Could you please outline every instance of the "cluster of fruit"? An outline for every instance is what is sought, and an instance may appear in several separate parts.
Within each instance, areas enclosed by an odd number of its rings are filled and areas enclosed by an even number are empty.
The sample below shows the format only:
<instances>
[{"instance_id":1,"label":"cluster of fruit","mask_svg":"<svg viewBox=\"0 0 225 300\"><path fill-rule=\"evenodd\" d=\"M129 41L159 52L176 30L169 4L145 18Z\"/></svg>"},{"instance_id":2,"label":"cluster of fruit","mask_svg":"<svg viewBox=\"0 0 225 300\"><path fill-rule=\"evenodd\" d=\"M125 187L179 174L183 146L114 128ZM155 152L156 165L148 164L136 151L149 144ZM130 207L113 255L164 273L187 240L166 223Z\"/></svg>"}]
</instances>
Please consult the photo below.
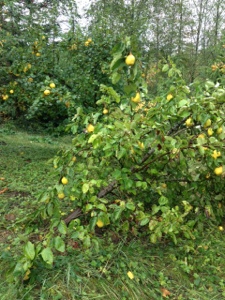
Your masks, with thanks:
<instances>
[{"instance_id":1,"label":"cluster of fruit","mask_svg":"<svg viewBox=\"0 0 225 300\"><path fill-rule=\"evenodd\" d=\"M46 96L50 95L51 91L49 89L45 89L43 93L44 93L45 97ZM55 88L55 82L54 84L53 82L49 84L49 86L51 89Z\"/></svg>"},{"instance_id":2,"label":"cluster of fruit","mask_svg":"<svg viewBox=\"0 0 225 300\"><path fill-rule=\"evenodd\" d=\"M87 47L92 43L92 39L91 38L87 38L89 39L85 42L85 46L87 46Z\"/></svg>"}]
</instances>

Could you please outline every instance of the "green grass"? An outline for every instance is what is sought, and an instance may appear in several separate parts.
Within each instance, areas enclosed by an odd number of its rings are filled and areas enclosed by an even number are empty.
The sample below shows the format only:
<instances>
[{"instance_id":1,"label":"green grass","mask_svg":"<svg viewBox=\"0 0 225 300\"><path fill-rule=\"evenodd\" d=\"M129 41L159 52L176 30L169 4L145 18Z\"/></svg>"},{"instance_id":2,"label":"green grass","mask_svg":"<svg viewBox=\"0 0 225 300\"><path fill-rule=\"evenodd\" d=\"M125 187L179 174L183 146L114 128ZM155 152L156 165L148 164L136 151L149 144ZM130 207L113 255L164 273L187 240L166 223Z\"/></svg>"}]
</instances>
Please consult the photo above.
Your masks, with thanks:
<instances>
[{"instance_id":1,"label":"green grass","mask_svg":"<svg viewBox=\"0 0 225 300\"><path fill-rule=\"evenodd\" d=\"M0 191L7 189L4 193L0 194L0 248L1 252L0 285L0 299L5 300L14 299L21 300L74 299L145 300L166 299L162 294L162 288L166 289L171 293L168 299L191 300L225 299L225 234L209 223L205 225L205 232L201 235L196 235L196 240L181 240L177 246L166 240L159 244L154 245L145 240L140 241L136 239L120 241L109 247L103 237L99 251L94 253L90 250L83 251L79 246L74 246L69 239L66 255L57 256L53 268L46 269L41 265L36 265L28 282L16 281L8 275L11 267L20 254L22 242L27 240L29 232L16 225L16 221L35 209L35 202L36 196L41 190L46 189L58 181L58 176L48 162L62 147L70 147L71 137L53 137L40 132L34 133L17 129L12 122L0 126ZM128 270L135 275L132 281L127 275Z\"/></svg>"}]
</instances>

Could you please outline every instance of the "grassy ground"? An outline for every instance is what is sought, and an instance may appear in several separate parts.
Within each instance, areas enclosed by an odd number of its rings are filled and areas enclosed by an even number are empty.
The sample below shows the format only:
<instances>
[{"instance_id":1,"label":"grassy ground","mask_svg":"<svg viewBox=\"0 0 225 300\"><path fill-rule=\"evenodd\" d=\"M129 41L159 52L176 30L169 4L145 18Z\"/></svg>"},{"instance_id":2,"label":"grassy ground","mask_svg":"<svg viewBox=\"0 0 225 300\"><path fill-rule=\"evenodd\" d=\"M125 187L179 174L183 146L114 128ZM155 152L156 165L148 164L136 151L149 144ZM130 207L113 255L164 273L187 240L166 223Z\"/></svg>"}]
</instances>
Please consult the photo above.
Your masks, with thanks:
<instances>
[{"instance_id":1,"label":"grassy ground","mask_svg":"<svg viewBox=\"0 0 225 300\"><path fill-rule=\"evenodd\" d=\"M54 137L41 133L34 133L25 131L18 128L12 123L0 125L0 254L0 299L5 300L14 299L18 300L77 299L141 300L162 299L192 300L225 299L225 233L206 223L204 235L198 237L193 241L182 241L179 245L175 246L167 240L157 245L153 245L145 241L140 241L133 239L129 241L120 241L110 249L106 248L104 240L97 254L88 251L84 252L77 248L68 251L67 255L58 256L55 262L54 268L48 269L37 266L32 277L28 283L18 282L7 276L14 259L20 251L18 241L25 239L23 233L14 226L16 221L34 209L36 194L44 188L48 188L58 180L57 175L52 171L52 165L47 162L63 147L70 147L70 137ZM132 280L126 273L130 271L135 276Z\"/></svg>"}]
</instances>

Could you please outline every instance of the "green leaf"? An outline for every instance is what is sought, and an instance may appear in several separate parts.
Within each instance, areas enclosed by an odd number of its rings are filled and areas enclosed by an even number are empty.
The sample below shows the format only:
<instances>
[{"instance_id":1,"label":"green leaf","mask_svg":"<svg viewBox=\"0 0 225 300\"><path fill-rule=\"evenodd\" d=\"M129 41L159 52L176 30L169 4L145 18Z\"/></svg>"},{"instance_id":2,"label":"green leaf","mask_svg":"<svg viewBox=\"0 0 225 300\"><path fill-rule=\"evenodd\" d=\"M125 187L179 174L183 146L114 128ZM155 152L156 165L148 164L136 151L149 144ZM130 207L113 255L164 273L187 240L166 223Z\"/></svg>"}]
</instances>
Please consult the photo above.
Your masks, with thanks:
<instances>
[{"instance_id":1,"label":"green leaf","mask_svg":"<svg viewBox=\"0 0 225 300\"><path fill-rule=\"evenodd\" d=\"M58 224L58 229L61 234L66 234L67 232L67 227L64 221L60 221L59 226Z\"/></svg>"},{"instance_id":2,"label":"green leaf","mask_svg":"<svg viewBox=\"0 0 225 300\"><path fill-rule=\"evenodd\" d=\"M168 200L165 196L161 196L159 199L159 204L162 206L166 204L168 204Z\"/></svg>"},{"instance_id":3,"label":"green leaf","mask_svg":"<svg viewBox=\"0 0 225 300\"><path fill-rule=\"evenodd\" d=\"M91 244L91 241L89 236L86 236L83 240L83 244L84 248L87 248L85 249L90 248Z\"/></svg>"},{"instance_id":4,"label":"green leaf","mask_svg":"<svg viewBox=\"0 0 225 300\"><path fill-rule=\"evenodd\" d=\"M52 203L48 203L47 208L47 212L49 216L52 216L53 214L53 204Z\"/></svg>"},{"instance_id":5,"label":"green leaf","mask_svg":"<svg viewBox=\"0 0 225 300\"><path fill-rule=\"evenodd\" d=\"M150 239L151 243L155 244L157 241L157 236L155 234L151 234L150 237Z\"/></svg>"},{"instance_id":6,"label":"green leaf","mask_svg":"<svg viewBox=\"0 0 225 300\"><path fill-rule=\"evenodd\" d=\"M96 225L96 223L98 219L96 216L94 217L92 217L89 222L89 228L91 232L93 232Z\"/></svg>"},{"instance_id":7,"label":"green leaf","mask_svg":"<svg viewBox=\"0 0 225 300\"><path fill-rule=\"evenodd\" d=\"M167 64L165 64L162 69L162 72L167 72L169 69L169 65Z\"/></svg>"},{"instance_id":8,"label":"green leaf","mask_svg":"<svg viewBox=\"0 0 225 300\"><path fill-rule=\"evenodd\" d=\"M58 236L54 238L54 245L56 250L60 252L65 252L65 244L63 240L60 236Z\"/></svg>"},{"instance_id":9,"label":"green leaf","mask_svg":"<svg viewBox=\"0 0 225 300\"><path fill-rule=\"evenodd\" d=\"M120 74L116 72L114 74L113 72L112 79L112 83L115 84L121 79L121 74Z\"/></svg>"},{"instance_id":10,"label":"green leaf","mask_svg":"<svg viewBox=\"0 0 225 300\"><path fill-rule=\"evenodd\" d=\"M124 90L127 95L130 95L133 91L133 93L136 92L137 88L136 84L130 84L126 86L125 85Z\"/></svg>"},{"instance_id":11,"label":"green leaf","mask_svg":"<svg viewBox=\"0 0 225 300\"><path fill-rule=\"evenodd\" d=\"M93 206L91 203L88 203L85 208L85 212L87 212L91 210L92 210Z\"/></svg>"},{"instance_id":12,"label":"green leaf","mask_svg":"<svg viewBox=\"0 0 225 300\"><path fill-rule=\"evenodd\" d=\"M33 244L29 241L28 241L24 248L24 253L27 258L31 260L33 260L35 257L35 248L34 244Z\"/></svg>"},{"instance_id":13,"label":"green leaf","mask_svg":"<svg viewBox=\"0 0 225 300\"><path fill-rule=\"evenodd\" d=\"M88 143L92 143L98 136L98 134L92 134L89 139L88 142Z\"/></svg>"},{"instance_id":14,"label":"green leaf","mask_svg":"<svg viewBox=\"0 0 225 300\"><path fill-rule=\"evenodd\" d=\"M127 151L126 149L121 147L120 149L116 154L117 159L119 160L126 155Z\"/></svg>"},{"instance_id":15,"label":"green leaf","mask_svg":"<svg viewBox=\"0 0 225 300\"><path fill-rule=\"evenodd\" d=\"M124 209L124 207L116 207L114 211L111 216L113 221L117 221L120 217Z\"/></svg>"},{"instance_id":16,"label":"green leaf","mask_svg":"<svg viewBox=\"0 0 225 300\"><path fill-rule=\"evenodd\" d=\"M84 183L82 187L82 191L85 195L88 191L89 189L89 184L88 183Z\"/></svg>"},{"instance_id":17,"label":"green leaf","mask_svg":"<svg viewBox=\"0 0 225 300\"><path fill-rule=\"evenodd\" d=\"M112 62L110 66L111 71L113 71L120 67L121 66L125 65L124 64L124 58L120 56L122 55L119 53L118 56L115 57Z\"/></svg>"},{"instance_id":18,"label":"green leaf","mask_svg":"<svg viewBox=\"0 0 225 300\"><path fill-rule=\"evenodd\" d=\"M150 218L146 217L140 221L140 226L144 226L149 223L149 219Z\"/></svg>"},{"instance_id":19,"label":"green leaf","mask_svg":"<svg viewBox=\"0 0 225 300\"><path fill-rule=\"evenodd\" d=\"M155 205L155 203L152 207L152 213L153 215L157 213L160 209L160 207Z\"/></svg>"},{"instance_id":20,"label":"green leaf","mask_svg":"<svg viewBox=\"0 0 225 300\"><path fill-rule=\"evenodd\" d=\"M102 203L101 203L97 205L96 204L96 208L97 208L105 212L107 212L107 210L106 206Z\"/></svg>"},{"instance_id":21,"label":"green leaf","mask_svg":"<svg viewBox=\"0 0 225 300\"><path fill-rule=\"evenodd\" d=\"M178 107L182 107L188 103L189 101L186 99L184 99L180 101L179 100Z\"/></svg>"},{"instance_id":22,"label":"green leaf","mask_svg":"<svg viewBox=\"0 0 225 300\"><path fill-rule=\"evenodd\" d=\"M126 208L130 210L134 211L136 207L135 208L135 204L131 202L127 202L126 204Z\"/></svg>"},{"instance_id":23,"label":"green leaf","mask_svg":"<svg viewBox=\"0 0 225 300\"><path fill-rule=\"evenodd\" d=\"M48 246L47 248L43 249L41 253L42 258L47 264L52 265L54 257L52 251Z\"/></svg>"}]
</instances>

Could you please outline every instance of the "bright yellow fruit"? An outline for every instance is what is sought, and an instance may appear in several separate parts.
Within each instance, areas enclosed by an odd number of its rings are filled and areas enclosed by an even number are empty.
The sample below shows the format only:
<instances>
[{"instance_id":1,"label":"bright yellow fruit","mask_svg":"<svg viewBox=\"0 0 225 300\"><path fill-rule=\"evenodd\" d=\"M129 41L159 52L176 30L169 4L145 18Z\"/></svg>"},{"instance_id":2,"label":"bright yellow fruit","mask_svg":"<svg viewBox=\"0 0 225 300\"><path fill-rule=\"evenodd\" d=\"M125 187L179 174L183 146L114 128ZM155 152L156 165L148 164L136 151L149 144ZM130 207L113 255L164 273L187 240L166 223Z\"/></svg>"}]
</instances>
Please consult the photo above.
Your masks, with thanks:
<instances>
[{"instance_id":1,"label":"bright yellow fruit","mask_svg":"<svg viewBox=\"0 0 225 300\"><path fill-rule=\"evenodd\" d=\"M131 99L131 101L135 103L139 103L141 101L141 97L139 92L137 92L134 98L133 96Z\"/></svg>"},{"instance_id":2,"label":"bright yellow fruit","mask_svg":"<svg viewBox=\"0 0 225 300\"><path fill-rule=\"evenodd\" d=\"M104 224L99 218L96 224L99 228L101 228L105 225Z\"/></svg>"},{"instance_id":3,"label":"bright yellow fruit","mask_svg":"<svg viewBox=\"0 0 225 300\"><path fill-rule=\"evenodd\" d=\"M130 271L129 272L128 270L127 275L132 281L134 278L134 274Z\"/></svg>"},{"instance_id":4,"label":"bright yellow fruit","mask_svg":"<svg viewBox=\"0 0 225 300\"><path fill-rule=\"evenodd\" d=\"M87 128L87 132L90 133L94 131L94 126L91 124L89 124Z\"/></svg>"},{"instance_id":5,"label":"bright yellow fruit","mask_svg":"<svg viewBox=\"0 0 225 300\"><path fill-rule=\"evenodd\" d=\"M221 156L221 152L216 150L214 150L212 155L211 156L215 159L216 159Z\"/></svg>"},{"instance_id":6,"label":"bright yellow fruit","mask_svg":"<svg viewBox=\"0 0 225 300\"><path fill-rule=\"evenodd\" d=\"M211 119L209 119L205 122L204 127L204 128L208 128L207 127L211 126L211 122L212 124Z\"/></svg>"},{"instance_id":7,"label":"bright yellow fruit","mask_svg":"<svg viewBox=\"0 0 225 300\"><path fill-rule=\"evenodd\" d=\"M64 176L61 180L62 184L66 185L67 183L68 185L68 179L65 177Z\"/></svg>"},{"instance_id":8,"label":"bright yellow fruit","mask_svg":"<svg viewBox=\"0 0 225 300\"><path fill-rule=\"evenodd\" d=\"M51 88L55 88L55 83L50 83L50 85L49 85Z\"/></svg>"},{"instance_id":9,"label":"bright yellow fruit","mask_svg":"<svg viewBox=\"0 0 225 300\"><path fill-rule=\"evenodd\" d=\"M138 141L138 144L139 148L144 149L145 147L143 142Z\"/></svg>"},{"instance_id":10,"label":"bright yellow fruit","mask_svg":"<svg viewBox=\"0 0 225 300\"><path fill-rule=\"evenodd\" d=\"M89 42L87 40L85 43L85 46L89 46Z\"/></svg>"},{"instance_id":11,"label":"bright yellow fruit","mask_svg":"<svg viewBox=\"0 0 225 300\"><path fill-rule=\"evenodd\" d=\"M73 163L74 161L75 163L77 159L74 155L72 158Z\"/></svg>"},{"instance_id":12,"label":"bright yellow fruit","mask_svg":"<svg viewBox=\"0 0 225 300\"><path fill-rule=\"evenodd\" d=\"M168 94L167 96L167 100L170 101L173 97L173 95L172 94Z\"/></svg>"},{"instance_id":13,"label":"bright yellow fruit","mask_svg":"<svg viewBox=\"0 0 225 300\"><path fill-rule=\"evenodd\" d=\"M205 134L202 133L198 135L198 138L204 139L205 138Z\"/></svg>"},{"instance_id":14,"label":"bright yellow fruit","mask_svg":"<svg viewBox=\"0 0 225 300\"><path fill-rule=\"evenodd\" d=\"M62 192L60 193L58 193L58 198L60 199L64 199L65 198L65 194Z\"/></svg>"},{"instance_id":15,"label":"bright yellow fruit","mask_svg":"<svg viewBox=\"0 0 225 300\"><path fill-rule=\"evenodd\" d=\"M103 110L103 114L108 114L108 111L105 107Z\"/></svg>"},{"instance_id":16,"label":"bright yellow fruit","mask_svg":"<svg viewBox=\"0 0 225 300\"><path fill-rule=\"evenodd\" d=\"M92 41L92 39L90 38L86 41L89 43L93 42Z\"/></svg>"},{"instance_id":17,"label":"bright yellow fruit","mask_svg":"<svg viewBox=\"0 0 225 300\"><path fill-rule=\"evenodd\" d=\"M33 82L33 78L29 77L31 78L28 78L28 82Z\"/></svg>"},{"instance_id":18,"label":"bright yellow fruit","mask_svg":"<svg viewBox=\"0 0 225 300\"><path fill-rule=\"evenodd\" d=\"M211 128L209 128L207 132L209 136L212 136L213 134L213 129Z\"/></svg>"},{"instance_id":19,"label":"bright yellow fruit","mask_svg":"<svg viewBox=\"0 0 225 300\"><path fill-rule=\"evenodd\" d=\"M126 58L125 62L126 64L126 65L130 66L134 65L135 61L135 58L132 54L131 52Z\"/></svg>"},{"instance_id":20,"label":"bright yellow fruit","mask_svg":"<svg viewBox=\"0 0 225 300\"><path fill-rule=\"evenodd\" d=\"M10 90L10 93L13 94L14 92L14 90Z\"/></svg>"},{"instance_id":21,"label":"bright yellow fruit","mask_svg":"<svg viewBox=\"0 0 225 300\"><path fill-rule=\"evenodd\" d=\"M37 52L39 53L36 53L36 56L39 57L41 56L41 53Z\"/></svg>"},{"instance_id":22,"label":"bright yellow fruit","mask_svg":"<svg viewBox=\"0 0 225 300\"><path fill-rule=\"evenodd\" d=\"M50 90L47 90L47 88L44 92L45 97L46 96L50 94Z\"/></svg>"},{"instance_id":23,"label":"bright yellow fruit","mask_svg":"<svg viewBox=\"0 0 225 300\"><path fill-rule=\"evenodd\" d=\"M222 231L224 230L223 226L219 226L218 228L221 232Z\"/></svg>"},{"instance_id":24,"label":"bright yellow fruit","mask_svg":"<svg viewBox=\"0 0 225 300\"><path fill-rule=\"evenodd\" d=\"M185 122L186 126L189 127L193 126L193 122L192 118L188 118Z\"/></svg>"},{"instance_id":25,"label":"bright yellow fruit","mask_svg":"<svg viewBox=\"0 0 225 300\"><path fill-rule=\"evenodd\" d=\"M6 100L10 97L8 95L4 95L2 96L3 100Z\"/></svg>"},{"instance_id":26,"label":"bright yellow fruit","mask_svg":"<svg viewBox=\"0 0 225 300\"><path fill-rule=\"evenodd\" d=\"M221 166L219 167L218 167L214 169L214 173L218 176L222 175L223 171L223 167Z\"/></svg>"},{"instance_id":27,"label":"bright yellow fruit","mask_svg":"<svg viewBox=\"0 0 225 300\"><path fill-rule=\"evenodd\" d=\"M217 134L221 134L223 132L223 128L221 127L220 126L217 130Z\"/></svg>"}]
</instances>

